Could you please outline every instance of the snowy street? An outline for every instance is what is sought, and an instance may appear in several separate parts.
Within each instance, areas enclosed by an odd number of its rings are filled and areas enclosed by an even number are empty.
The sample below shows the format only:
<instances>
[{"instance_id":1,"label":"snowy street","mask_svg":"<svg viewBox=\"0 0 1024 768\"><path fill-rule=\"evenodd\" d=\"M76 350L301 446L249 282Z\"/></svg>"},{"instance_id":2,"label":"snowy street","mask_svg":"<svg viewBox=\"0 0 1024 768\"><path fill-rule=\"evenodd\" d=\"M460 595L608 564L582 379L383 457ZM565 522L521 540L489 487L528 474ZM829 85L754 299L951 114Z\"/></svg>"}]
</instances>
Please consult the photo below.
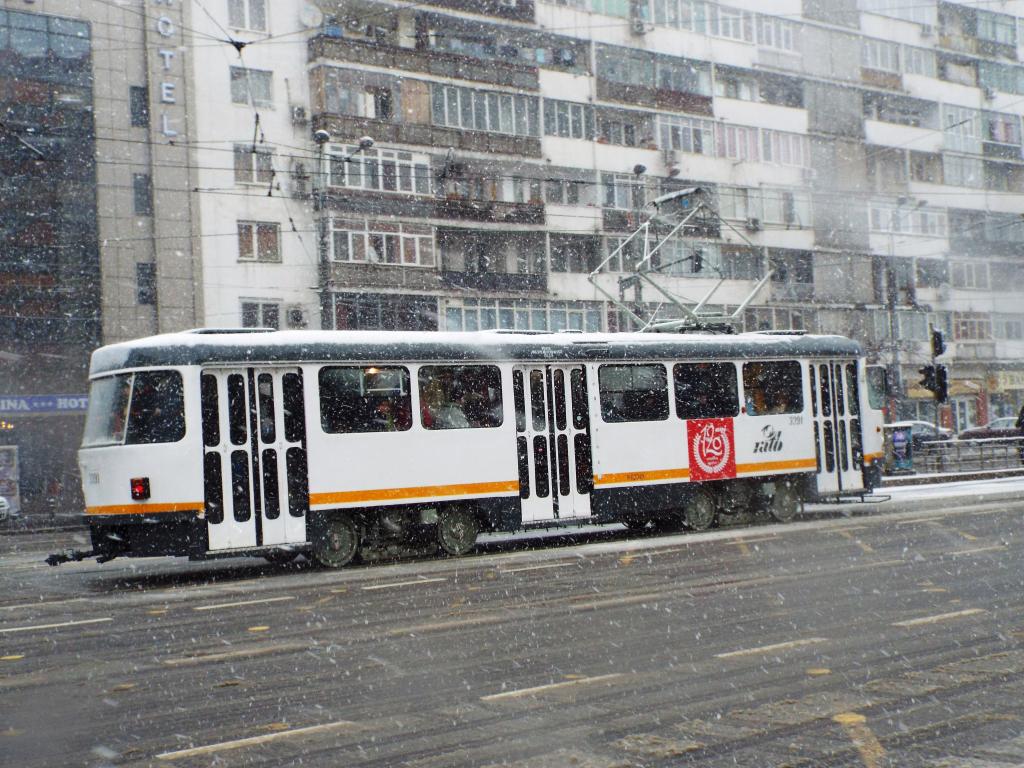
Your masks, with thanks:
<instances>
[{"instance_id":1,"label":"snowy street","mask_svg":"<svg viewBox=\"0 0 1024 768\"><path fill-rule=\"evenodd\" d=\"M616 530L556 537L543 549L528 548L529 539L483 542L475 555L331 571L242 560L200 563L163 559L45 567L41 558L56 546L76 546L49 534L0 538L0 697L13 715L0 738L0 765L268 765L279 764L375 766L519 765L524 766L810 765L1003 767L1024 761L1019 705L1024 695L1024 629L1020 589L1024 479L892 489L889 503L810 508L796 523L635 538Z\"/></svg>"}]
</instances>

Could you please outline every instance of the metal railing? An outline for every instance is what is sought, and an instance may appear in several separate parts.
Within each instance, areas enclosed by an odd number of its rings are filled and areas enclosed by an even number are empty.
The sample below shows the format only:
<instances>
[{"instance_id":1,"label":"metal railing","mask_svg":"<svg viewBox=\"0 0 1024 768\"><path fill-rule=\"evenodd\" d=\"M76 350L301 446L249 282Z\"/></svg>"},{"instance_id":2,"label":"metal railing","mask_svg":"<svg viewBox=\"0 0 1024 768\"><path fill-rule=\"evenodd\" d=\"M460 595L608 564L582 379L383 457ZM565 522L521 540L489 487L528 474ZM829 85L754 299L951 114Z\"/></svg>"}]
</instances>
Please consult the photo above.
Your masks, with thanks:
<instances>
[{"instance_id":1,"label":"metal railing","mask_svg":"<svg viewBox=\"0 0 1024 768\"><path fill-rule=\"evenodd\" d=\"M1024 438L1016 437L1009 438L961 439L926 442L914 448L913 459L914 471L921 473L963 472L1016 468L1024 468Z\"/></svg>"}]
</instances>

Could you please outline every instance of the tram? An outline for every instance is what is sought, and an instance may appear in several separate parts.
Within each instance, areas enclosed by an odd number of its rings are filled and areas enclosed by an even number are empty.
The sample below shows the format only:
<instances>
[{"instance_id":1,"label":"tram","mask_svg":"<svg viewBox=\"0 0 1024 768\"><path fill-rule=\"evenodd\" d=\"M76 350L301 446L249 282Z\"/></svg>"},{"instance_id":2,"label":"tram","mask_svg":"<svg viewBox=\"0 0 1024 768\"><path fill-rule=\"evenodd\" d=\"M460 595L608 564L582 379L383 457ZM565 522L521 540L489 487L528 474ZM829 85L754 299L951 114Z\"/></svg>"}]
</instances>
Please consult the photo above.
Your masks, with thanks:
<instances>
[{"instance_id":1,"label":"tram","mask_svg":"<svg viewBox=\"0 0 1024 768\"><path fill-rule=\"evenodd\" d=\"M702 530L741 512L755 512L787 522L805 501L868 494L879 480L882 455L883 370L868 367L857 343L844 337L782 332L727 334L318 331L200 329L107 346L92 354L90 401L79 461L93 550L81 556L186 556L195 559L252 554L283 562L303 552L328 568L353 562L363 548L431 539L450 556L467 553L481 532L591 523L621 523L636 530L648 524Z\"/></svg>"}]
</instances>

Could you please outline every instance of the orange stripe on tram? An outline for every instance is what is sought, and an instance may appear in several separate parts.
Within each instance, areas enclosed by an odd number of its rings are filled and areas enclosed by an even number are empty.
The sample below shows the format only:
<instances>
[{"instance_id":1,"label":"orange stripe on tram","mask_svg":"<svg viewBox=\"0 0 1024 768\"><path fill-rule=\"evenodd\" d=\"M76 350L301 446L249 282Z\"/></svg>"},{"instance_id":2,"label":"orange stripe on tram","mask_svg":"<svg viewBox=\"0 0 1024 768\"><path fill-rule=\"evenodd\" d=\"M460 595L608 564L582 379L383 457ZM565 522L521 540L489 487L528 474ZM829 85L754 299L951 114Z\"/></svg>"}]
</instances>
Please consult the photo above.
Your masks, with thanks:
<instances>
[{"instance_id":1,"label":"orange stripe on tram","mask_svg":"<svg viewBox=\"0 0 1024 768\"><path fill-rule=\"evenodd\" d=\"M799 469L816 468L816 460L812 458L810 459L798 459L742 464L738 464L736 468L737 474L748 474L760 472L790 469Z\"/></svg>"},{"instance_id":2,"label":"orange stripe on tram","mask_svg":"<svg viewBox=\"0 0 1024 768\"><path fill-rule=\"evenodd\" d=\"M414 498L428 498L495 493L513 493L519 491L519 480L505 481L398 488L373 489L309 494L310 506L317 506L326 504L400 500Z\"/></svg>"},{"instance_id":3,"label":"orange stripe on tram","mask_svg":"<svg viewBox=\"0 0 1024 768\"><path fill-rule=\"evenodd\" d=\"M650 482L671 479L683 479L688 478L690 473L688 468L674 468L670 469L612 473L608 473L594 476L594 482L595 486L625 483ZM739 464L736 468L737 475L791 469L804 469L816 467L816 461L812 459L789 460Z\"/></svg>"},{"instance_id":4,"label":"orange stripe on tram","mask_svg":"<svg viewBox=\"0 0 1024 768\"><path fill-rule=\"evenodd\" d=\"M202 502L178 502L176 503L134 504L126 505L113 505L86 507L86 515L113 515L136 514L152 514L174 512L200 512L204 506Z\"/></svg>"}]
</instances>

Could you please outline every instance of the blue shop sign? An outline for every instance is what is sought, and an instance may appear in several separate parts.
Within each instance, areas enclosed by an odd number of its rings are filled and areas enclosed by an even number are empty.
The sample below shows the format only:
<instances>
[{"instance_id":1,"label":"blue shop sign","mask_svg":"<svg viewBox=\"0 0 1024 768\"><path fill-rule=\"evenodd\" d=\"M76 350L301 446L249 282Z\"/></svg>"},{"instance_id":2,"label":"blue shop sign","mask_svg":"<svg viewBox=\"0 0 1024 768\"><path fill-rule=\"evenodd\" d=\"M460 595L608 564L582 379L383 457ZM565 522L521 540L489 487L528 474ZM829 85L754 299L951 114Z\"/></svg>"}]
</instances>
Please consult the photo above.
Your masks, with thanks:
<instances>
[{"instance_id":1,"label":"blue shop sign","mask_svg":"<svg viewBox=\"0 0 1024 768\"><path fill-rule=\"evenodd\" d=\"M39 414L70 414L83 413L87 410L88 402L88 396L84 394L59 394L57 395L36 395L14 396L0 395L0 414L7 416Z\"/></svg>"}]
</instances>

